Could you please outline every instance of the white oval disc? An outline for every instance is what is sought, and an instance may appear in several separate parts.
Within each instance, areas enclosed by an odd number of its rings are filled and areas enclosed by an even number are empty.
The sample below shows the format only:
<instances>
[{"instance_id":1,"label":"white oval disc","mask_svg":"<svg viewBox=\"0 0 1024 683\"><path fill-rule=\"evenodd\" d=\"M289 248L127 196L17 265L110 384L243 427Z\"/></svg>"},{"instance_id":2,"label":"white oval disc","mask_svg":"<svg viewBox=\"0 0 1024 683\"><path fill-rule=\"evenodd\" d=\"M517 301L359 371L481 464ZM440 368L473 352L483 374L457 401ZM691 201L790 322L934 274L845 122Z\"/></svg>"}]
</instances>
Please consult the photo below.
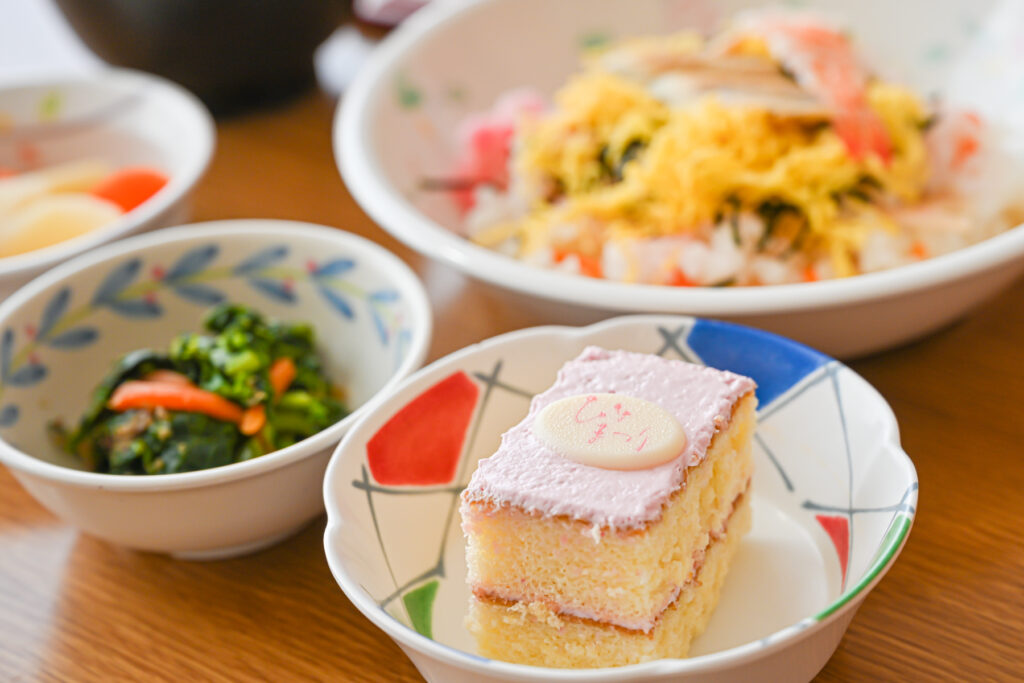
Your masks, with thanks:
<instances>
[{"instance_id":1,"label":"white oval disc","mask_svg":"<svg viewBox=\"0 0 1024 683\"><path fill-rule=\"evenodd\" d=\"M549 447L562 456L585 465L620 470L632 470L648 468L663 464L679 456L686 445L687 437L680 423L669 413L656 403L627 395L610 393L577 394L546 405L537 415L532 426L534 434Z\"/></svg>"}]
</instances>

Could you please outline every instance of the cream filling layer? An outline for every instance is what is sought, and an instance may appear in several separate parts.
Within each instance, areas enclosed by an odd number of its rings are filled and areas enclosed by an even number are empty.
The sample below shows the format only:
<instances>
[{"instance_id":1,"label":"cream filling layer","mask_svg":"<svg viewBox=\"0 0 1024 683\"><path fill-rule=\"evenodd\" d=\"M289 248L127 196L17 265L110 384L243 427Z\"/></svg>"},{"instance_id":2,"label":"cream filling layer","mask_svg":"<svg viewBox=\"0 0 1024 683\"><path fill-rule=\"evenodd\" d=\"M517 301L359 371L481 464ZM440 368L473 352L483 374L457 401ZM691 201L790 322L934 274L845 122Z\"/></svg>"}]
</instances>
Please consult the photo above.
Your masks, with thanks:
<instances>
[{"instance_id":1,"label":"cream filling layer","mask_svg":"<svg viewBox=\"0 0 1024 683\"><path fill-rule=\"evenodd\" d=\"M747 485L733 502L730 511L719 529L710 532L708 545L695 552L690 581L676 587L668 595L665 601L646 618L640 619L631 619L606 612L598 613L578 606L560 605L544 601L546 607L560 618L571 618L632 631L648 634L657 626L663 613L674 605L683 591L700 580L700 572L706 556L712 545L724 539L737 508L742 504L744 496L749 495L749 480ZM523 600L518 596L503 595L496 591L490 591L474 585L472 591L477 600L509 606L520 604Z\"/></svg>"}]
</instances>

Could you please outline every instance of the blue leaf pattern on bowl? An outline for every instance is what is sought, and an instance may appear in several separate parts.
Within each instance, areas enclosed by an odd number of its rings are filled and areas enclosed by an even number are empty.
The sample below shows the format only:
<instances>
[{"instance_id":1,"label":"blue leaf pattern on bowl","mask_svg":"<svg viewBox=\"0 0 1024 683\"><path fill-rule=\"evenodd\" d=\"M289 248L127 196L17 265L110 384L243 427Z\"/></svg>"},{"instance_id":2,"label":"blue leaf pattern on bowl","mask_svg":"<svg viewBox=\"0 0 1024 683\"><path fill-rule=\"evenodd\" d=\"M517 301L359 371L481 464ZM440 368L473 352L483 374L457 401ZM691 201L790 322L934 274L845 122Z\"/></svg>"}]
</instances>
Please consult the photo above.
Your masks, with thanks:
<instances>
[{"instance_id":1,"label":"blue leaf pattern on bowl","mask_svg":"<svg viewBox=\"0 0 1024 683\"><path fill-rule=\"evenodd\" d=\"M47 374L47 368L40 364L31 362L23 366L6 377L5 383L14 386L31 386L41 381Z\"/></svg>"},{"instance_id":2,"label":"blue leaf pattern on bowl","mask_svg":"<svg viewBox=\"0 0 1024 683\"><path fill-rule=\"evenodd\" d=\"M162 315L162 308L152 297L152 291L136 292L142 288L132 286L141 271L141 259L133 258L116 267L101 284L92 300L93 306L107 308L122 315L139 318L154 318Z\"/></svg>"},{"instance_id":3,"label":"blue leaf pattern on bowl","mask_svg":"<svg viewBox=\"0 0 1024 683\"><path fill-rule=\"evenodd\" d=\"M116 299L119 294L135 280L141 267L141 260L134 258L126 261L114 268L103 281L93 297L92 301L93 305L98 306L104 305L111 301Z\"/></svg>"},{"instance_id":4,"label":"blue leaf pattern on bowl","mask_svg":"<svg viewBox=\"0 0 1024 683\"><path fill-rule=\"evenodd\" d=\"M350 259L336 259L316 268L313 272L313 275L318 277L323 276L336 277L345 273L352 269L355 265L354 261Z\"/></svg>"},{"instance_id":5,"label":"blue leaf pattern on bowl","mask_svg":"<svg viewBox=\"0 0 1024 683\"><path fill-rule=\"evenodd\" d=\"M389 304L398 300L399 294L394 290L379 290L371 293L368 297L371 315L382 343L386 345L389 341L389 333L387 325L381 316L378 309L378 304Z\"/></svg>"},{"instance_id":6,"label":"blue leaf pattern on bowl","mask_svg":"<svg viewBox=\"0 0 1024 683\"><path fill-rule=\"evenodd\" d=\"M13 404L6 404L0 411L0 427L6 427L16 423L19 415L19 410L17 406Z\"/></svg>"},{"instance_id":7,"label":"blue leaf pattern on bowl","mask_svg":"<svg viewBox=\"0 0 1024 683\"><path fill-rule=\"evenodd\" d=\"M262 270L284 258L288 253L288 247L284 245L276 245L265 249L244 260L234 267L234 272L238 274L247 274Z\"/></svg>"},{"instance_id":8,"label":"blue leaf pattern on bowl","mask_svg":"<svg viewBox=\"0 0 1024 683\"><path fill-rule=\"evenodd\" d=\"M384 322L378 314L375 308L371 305L370 309L371 315L377 331L382 343L387 345L388 341L388 333Z\"/></svg>"},{"instance_id":9,"label":"blue leaf pattern on bowl","mask_svg":"<svg viewBox=\"0 0 1024 683\"><path fill-rule=\"evenodd\" d=\"M10 370L12 350L14 334L11 329L5 329L0 340L0 380L6 381Z\"/></svg>"},{"instance_id":10,"label":"blue leaf pattern on bowl","mask_svg":"<svg viewBox=\"0 0 1024 683\"><path fill-rule=\"evenodd\" d=\"M144 299L126 300L114 299L103 303L108 307L117 313L131 317L136 317L143 318L148 317L152 318L159 317L162 313L162 308L154 301Z\"/></svg>"},{"instance_id":11,"label":"blue leaf pattern on bowl","mask_svg":"<svg viewBox=\"0 0 1024 683\"><path fill-rule=\"evenodd\" d=\"M70 298L70 287L62 287L47 304L41 317L37 333L40 338L46 338L52 330L57 321L63 316L66 311Z\"/></svg>"},{"instance_id":12,"label":"blue leaf pattern on bowl","mask_svg":"<svg viewBox=\"0 0 1024 683\"><path fill-rule=\"evenodd\" d=\"M249 283L254 287L270 297L282 303L291 303L295 301L295 296L291 289L285 284L272 279L262 278L250 278Z\"/></svg>"},{"instance_id":13,"label":"blue leaf pattern on bowl","mask_svg":"<svg viewBox=\"0 0 1024 683\"><path fill-rule=\"evenodd\" d=\"M319 286L318 290L329 303L339 312L346 317L350 319L354 318L354 314L352 309L346 300L338 293L324 286Z\"/></svg>"},{"instance_id":14,"label":"blue leaf pattern on bowl","mask_svg":"<svg viewBox=\"0 0 1024 683\"><path fill-rule=\"evenodd\" d=\"M48 345L55 348L67 350L81 348L91 344L99 338L99 333L95 328L87 326L83 326L71 329L47 340Z\"/></svg>"},{"instance_id":15,"label":"blue leaf pattern on bowl","mask_svg":"<svg viewBox=\"0 0 1024 683\"><path fill-rule=\"evenodd\" d=\"M217 290L209 286L192 283L187 284L173 284L173 292L182 298L199 304L210 305L216 304L225 300L225 296Z\"/></svg>"},{"instance_id":16,"label":"blue leaf pattern on bowl","mask_svg":"<svg viewBox=\"0 0 1024 683\"><path fill-rule=\"evenodd\" d=\"M357 318L357 303L361 301L368 309L381 344L386 347L394 340L394 363L398 366L404 357L412 333L392 307L402 302L399 293L391 289L369 291L341 277L358 268L357 260L345 257L333 257L320 264L310 261L301 268L283 262L290 252L288 245L276 245L262 249L233 265L217 266L216 261L224 255L219 245L211 243L185 251L166 271L160 265L153 265L149 277L142 277L143 263L139 257L130 258L113 266L86 304L71 308L76 293L66 286L58 290L44 306L37 326L25 325L25 342L15 351L16 329L6 328L0 335L0 395L9 387L29 387L47 378L48 368L36 354L42 347L68 353L90 346L100 339L101 331L86 320L101 309L137 319L158 318L165 313L157 298L158 292L169 291L189 302L206 306L226 301L226 295L209 283L241 277L258 292L279 303L292 304L299 300L294 283L308 282L338 315L350 320ZM12 426L17 422L21 411L17 403L7 403L0 411L0 427Z\"/></svg>"},{"instance_id":17,"label":"blue leaf pattern on bowl","mask_svg":"<svg viewBox=\"0 0 1024 683\"><path fill-rule=\"evenodd\" d=\"M209 244L191 250L182 255L174 265L166 272L165 281L174 282L195 274L202 270L214 260L219 253L219 247L215 244Z\"/></svg>"}]
</instances>

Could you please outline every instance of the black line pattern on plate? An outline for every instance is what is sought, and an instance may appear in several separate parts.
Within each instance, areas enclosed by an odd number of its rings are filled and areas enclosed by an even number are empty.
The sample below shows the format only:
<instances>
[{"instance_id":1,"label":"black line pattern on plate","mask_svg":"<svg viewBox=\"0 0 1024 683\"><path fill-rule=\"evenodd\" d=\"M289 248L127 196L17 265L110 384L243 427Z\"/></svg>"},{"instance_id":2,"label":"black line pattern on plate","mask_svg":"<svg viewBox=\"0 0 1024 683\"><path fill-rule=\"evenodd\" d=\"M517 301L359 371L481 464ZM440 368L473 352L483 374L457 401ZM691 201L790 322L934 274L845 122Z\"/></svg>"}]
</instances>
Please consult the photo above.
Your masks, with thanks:
<instances>
[{"instance_id":1,"label":"black line pattern on plate","mask_svg":"<svg viewBox=\"0 0 1024 683\"><path fill-rule=\"evenodd\" d=\"M654 354L664 358L669 351L675 351L683 360L693 363L703 364L697 356L686 344L683 334L689 332L692 327L691 322L680 326L673 331L663 327L657 327L657 331L663 340L663 345Z\"/></svg>"}]
</instances>

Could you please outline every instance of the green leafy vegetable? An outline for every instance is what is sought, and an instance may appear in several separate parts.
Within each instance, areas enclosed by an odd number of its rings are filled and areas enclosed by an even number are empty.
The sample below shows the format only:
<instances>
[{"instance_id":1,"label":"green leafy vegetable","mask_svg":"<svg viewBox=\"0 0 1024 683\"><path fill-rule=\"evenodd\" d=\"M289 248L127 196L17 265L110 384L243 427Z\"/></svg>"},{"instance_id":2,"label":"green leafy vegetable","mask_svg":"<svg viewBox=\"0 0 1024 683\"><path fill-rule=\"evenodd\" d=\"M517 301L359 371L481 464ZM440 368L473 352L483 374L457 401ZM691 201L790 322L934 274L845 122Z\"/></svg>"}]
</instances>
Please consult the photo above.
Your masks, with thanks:
<instances>
[{"instance_id":1,"label":"green leafy vegetable","mask_svg":"<svg viewBox=\"0 0 1024 683\"><path fill-rule=\"evenodd\" d=\"M198 470L250 459L289 446L330 426L348 413L336 390L327 378L316 350L313 329L309 324L267 321L258 313L243 306L227 304L214 308L204 322L206 334L192 333L173 338L167 354L149 350L134 351L122 357L94 391L76 430L69 431L54 423L49 432L60 446L77 455L96 471L120 474L160 474ZM245 414L254 410L259 418L245 435L239 422L219 418L216 411L205 411L201 403L178 400L173 407L166 394L187 392L207 403L229 400L240 407L225 412ZM275 360L284 366L295 365L291 380L276 393L268 373ZM118 387L131 380L131 386L118 393ZM131 400L123 399L128 389L133 390Z\"/></svg>"}]
</instances>

